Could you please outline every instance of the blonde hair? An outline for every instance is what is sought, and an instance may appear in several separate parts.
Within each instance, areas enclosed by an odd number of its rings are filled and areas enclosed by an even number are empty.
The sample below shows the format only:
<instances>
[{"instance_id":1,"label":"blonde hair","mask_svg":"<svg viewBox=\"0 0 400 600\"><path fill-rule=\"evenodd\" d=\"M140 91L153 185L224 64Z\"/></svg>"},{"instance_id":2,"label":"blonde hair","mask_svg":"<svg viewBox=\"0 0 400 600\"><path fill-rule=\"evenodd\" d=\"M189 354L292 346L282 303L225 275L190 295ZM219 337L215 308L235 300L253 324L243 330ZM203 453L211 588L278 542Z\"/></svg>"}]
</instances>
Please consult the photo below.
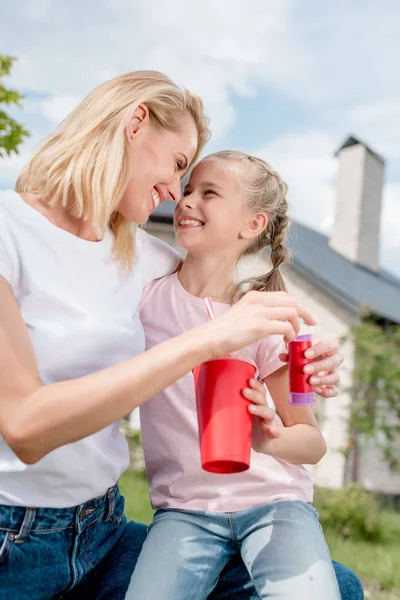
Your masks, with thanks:
<instances>
[{"instance_id":1,"label":"blonde hair","mask_svg":"<svg viewBox=\"0 0 400 600\"><path fill-rule=\"evenodd\" d=\"M201 98L175 85L167 76L155 71L136 71L119 76L97 87L80 103L46 140L19 175L16 185L17 192L33 192L53 206L59 203L70 211L72 216L92 222L100 238L108 227L113 230L115 236L114 255L126 266L130 264L134 255L135 227L118 213L118 207L128 183L130 172L125 129L132 112L143 102L148 107L152 124L155 128L179 131L182 115L189 114L193 117L198 133L198 143L195 161L209 138L210 133Z\"/></svg>"},{"instance_id":2,"label":"blonde hair","mask_svg":"<svg viewBox=\"0 0 400 600\"><path fill-rule=\"evenodd\" d=\"M243 252L242 256L256 254L266 247L271 247L271 255L272 269L267 273L255 278L251 278L238 284L234 289L231 299L235 302L243 293L243 287L258 291L286 291L286 286L279 267L290 258L290 251L284 244L290 224L290 220L288 216L287 185L281 178L279 174L275 171L262 159L236 151L221 151L207 156L205 160L217 158L238 166L237 173L241 186L245 193L247 205L255 212L265 212L268 216L268 225Z\"/></svg>"}]
</instances>

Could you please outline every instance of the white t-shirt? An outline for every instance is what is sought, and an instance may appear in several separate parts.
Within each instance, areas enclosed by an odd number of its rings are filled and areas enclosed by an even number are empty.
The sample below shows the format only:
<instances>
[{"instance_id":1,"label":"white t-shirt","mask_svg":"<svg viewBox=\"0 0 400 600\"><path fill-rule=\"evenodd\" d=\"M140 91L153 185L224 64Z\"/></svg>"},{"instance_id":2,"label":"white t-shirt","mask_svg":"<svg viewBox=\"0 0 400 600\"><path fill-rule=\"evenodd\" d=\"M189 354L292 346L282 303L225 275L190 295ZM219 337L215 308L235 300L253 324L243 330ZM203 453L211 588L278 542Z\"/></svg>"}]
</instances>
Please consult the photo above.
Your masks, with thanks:
<instances>
[{"instance_id":1,"label":"white t-shirt","mask_svg":"<svg viewBox=\"0 0 400 600\"><path fill-rule=\"evenodd\" d=\"M136 256L132 269L127 274L112 258L113 235L109 231L101 242L89 242L60 229L27 204L13 191L0 192L0 275L11 284L32 342L41 378L44 384L72 379L87 375L128 359L144 351L145 341L138 310L144 286L152 280L174 271L180 258L168 245L138 229L137 233ZM20 461L0 435L0 504L45 507L67 507L76 505L103 494L110 486L114 485L128 464L129 456L126 440L119 430L118 422L80 441L58 448L33 465L26 465Z\"/></svg>"}]
</instances>

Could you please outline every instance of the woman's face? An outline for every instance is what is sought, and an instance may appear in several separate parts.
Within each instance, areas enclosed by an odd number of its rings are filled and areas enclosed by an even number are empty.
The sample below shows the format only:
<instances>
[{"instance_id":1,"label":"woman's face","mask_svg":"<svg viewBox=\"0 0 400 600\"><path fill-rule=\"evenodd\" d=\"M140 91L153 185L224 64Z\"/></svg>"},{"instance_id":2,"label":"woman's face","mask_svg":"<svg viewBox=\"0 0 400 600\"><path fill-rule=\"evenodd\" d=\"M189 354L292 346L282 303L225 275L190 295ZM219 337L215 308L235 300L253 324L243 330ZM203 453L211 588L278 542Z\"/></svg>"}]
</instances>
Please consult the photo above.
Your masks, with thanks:
<instances>
[{"instance_id":1,"label":"woman's face","mask_svg":"<svg viewBox=\"0 0 400 600\"><path fill-rule=\"evenodd\" d=\"M126 131L128 142L131 168L130 177L126 190L118 209L119 213L130 221L140 224L145 223L150 215L160 203L167 199L178 202L181 196L180 185L182 176L193 159L197 150L198 140L197 130L193 118L189 113L181 119L179 132L175 132L163 129L156 129L150 122L148 110L145 105L140 105L135 111Z\"/></svg>"}]
</instances>

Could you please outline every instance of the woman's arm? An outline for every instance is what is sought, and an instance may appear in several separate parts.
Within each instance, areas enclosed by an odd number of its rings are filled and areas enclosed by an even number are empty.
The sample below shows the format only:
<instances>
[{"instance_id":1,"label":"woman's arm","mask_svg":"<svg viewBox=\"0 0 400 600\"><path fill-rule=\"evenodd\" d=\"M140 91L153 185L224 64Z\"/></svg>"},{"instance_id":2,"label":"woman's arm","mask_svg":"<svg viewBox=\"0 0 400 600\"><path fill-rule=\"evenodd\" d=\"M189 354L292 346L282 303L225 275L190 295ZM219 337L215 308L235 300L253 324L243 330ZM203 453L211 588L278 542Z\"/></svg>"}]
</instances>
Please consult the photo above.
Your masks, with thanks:
<instances>
[{"instance_id":1,"label":"woman's arm","mask_svg":"<svg viewBox=\"0 0 400 600\"><path fill-rule=\"evenodd\" d=\"M250 412L258 417L254 425L253 446L255 450L293 463L304 464L316 464L326 454L326 444L311 408L307 407L294 407L289 404L289 384L287 367L282 367L264 379L276 407L277 412L282 420L285 427L276 427L272 425L274 415L273 411L266 406L265 399L265 389L263 395L258 383L251 386L256 393L252 395L244 394L255 403L249 406Z\"/></svg>"},{"instance_id":2,"label":"woman's arm","mask_svg":"<svg viewBox=\"0 0 400 600\"><path fill-rule=\"evenodd\" d=\"M96 373L76 379L44 385L41 380L29 336L10 285L0 276L0 432L8 444L22 461L32 464L57 447L79 440L98 431L121 418L183 376L198 364L208 359L226 354L274 333L284 335L287 341L293 340L299 329L299 315L311 324L315 321L308 312L297 305L291 297L284 293L250 293L218 319L161 344L142 354L122 363Z\"/></svg>"}]
</instances>

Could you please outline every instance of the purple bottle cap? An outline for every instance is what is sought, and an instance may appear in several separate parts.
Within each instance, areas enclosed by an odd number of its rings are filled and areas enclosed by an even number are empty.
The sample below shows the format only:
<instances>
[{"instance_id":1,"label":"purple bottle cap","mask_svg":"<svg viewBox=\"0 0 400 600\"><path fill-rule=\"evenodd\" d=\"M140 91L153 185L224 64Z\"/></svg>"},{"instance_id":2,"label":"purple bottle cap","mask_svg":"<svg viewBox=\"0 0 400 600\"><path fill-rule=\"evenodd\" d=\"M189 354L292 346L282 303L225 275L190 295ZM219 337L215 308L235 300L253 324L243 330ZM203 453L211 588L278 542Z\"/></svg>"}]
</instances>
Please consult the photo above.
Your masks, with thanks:
<instances>
[{"instance_id":1,"label":"purple bottle cap","mask_svg":"<svg viewBox=\"0 0 400 600\"><path fill-rule=\"evenodd\" d=\"M295 341L303 342L312 340L312 334L311 327L306 324L302 318L300 318L300 328L297 336L295 339Z\"/></svg>"},{"instance_id":2,"label":"purple bottle cap","mask_svg":"<svg viewBox=\"0 0 400 600\"><path fill-rule=\"evenodd\" d=\"M309 334L300 334L296 337L294 341L303 342L307 341L311 341L312 340L312 336L309 332Z\"/></svg>"},{"instance_id":3,"label":"purple bottle cap","mask_svg":"<svg viewBox=\"0 0 400 600\"><path fill-rule=\"evenodd\" d=\"M314 404L315 403L314 394L313 392L309 392L301 393L290 392L290 396L289 403L294 406L310 406Z\"/></svg>"}]
</instances>

